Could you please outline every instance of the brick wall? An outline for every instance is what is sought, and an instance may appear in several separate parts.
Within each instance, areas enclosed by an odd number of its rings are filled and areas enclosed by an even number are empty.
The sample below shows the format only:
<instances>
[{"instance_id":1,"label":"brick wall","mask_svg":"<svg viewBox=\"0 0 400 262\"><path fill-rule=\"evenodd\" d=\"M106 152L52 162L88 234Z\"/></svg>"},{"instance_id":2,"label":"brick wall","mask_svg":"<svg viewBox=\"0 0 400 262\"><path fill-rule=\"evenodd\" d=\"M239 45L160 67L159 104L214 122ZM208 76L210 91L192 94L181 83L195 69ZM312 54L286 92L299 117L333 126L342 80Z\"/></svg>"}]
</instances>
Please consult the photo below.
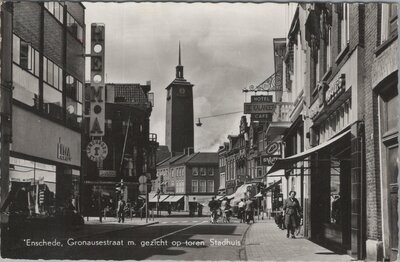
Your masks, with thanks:
<instances>
[{"instance_id":1,"label":"brick wall","mask_svg":"<svg viewBox=\"0 0 400 262\"><path fill-rule=\"evenodd\" d=\"M50 14L46 9L44 12L44 46L43 55L47 57L54 62L60 66L63 64L63 29L62 24L57 21L55 17Z\"/></svg>"},{"instance_id":2,"label":"brick wall","mask_svg":"<svg viewBox=\"0 0 400 262\"><path fill-rule=\"evenodd\" d=\"M378 110L378 96L372 91L371 69L373 64L372 62L375 55L374 52L376 46L378 34L378 4L375 3L365 4L365 63L364 87L365 93L365 132L366 136L365 141L367 188L366 187L367 197L367 235L368 239L378 240L382 240L381 211L381 206L380 195L381 193L380 172L379 159L380 161L379 148L379 133Z\"/></svg>"},{"instance_id":3,"label":"brick wall","mask_svg":"<svg viewBox=\"0 0 400 262\"><path fill-rule=\"evenodd\" d=\"M67 33L67 45L66 68L67 74L73 75L75 77L80 81L84 83L84 79L85 67L84 69L85 62L85 58L83 55L85 54L85 50L83 45L74 37L68 32Z\"/></svg>"},{"instance_id":4,"label":"brick wall","mask_svg":"<svg viewBox=\"0 0 400 262\"><path fill-rule=\"evenodd\" d=\"M28 2L24 2L20 3L14 3L13 31L19 36L26 41L31 43L33 48L39 51L40 45L40 39L41 17L41 7L38 3Z\"/></svg>"}]
</instances>

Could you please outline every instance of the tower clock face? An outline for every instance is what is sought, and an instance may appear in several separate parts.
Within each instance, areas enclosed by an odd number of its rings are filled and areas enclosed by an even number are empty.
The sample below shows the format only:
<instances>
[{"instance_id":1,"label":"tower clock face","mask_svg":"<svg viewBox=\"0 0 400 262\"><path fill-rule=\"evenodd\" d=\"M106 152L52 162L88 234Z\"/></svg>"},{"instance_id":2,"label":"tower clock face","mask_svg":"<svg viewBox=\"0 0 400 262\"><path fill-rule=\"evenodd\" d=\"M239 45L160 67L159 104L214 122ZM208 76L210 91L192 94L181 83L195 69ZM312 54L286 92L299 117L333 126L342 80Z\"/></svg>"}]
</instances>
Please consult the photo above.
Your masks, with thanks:
<instances>
[{"instance_id":1,"label":"tower clock face","mask_svg":"<svg viewBox=\"0 0 400 262\"><path fill-rule=\"evenodd\" d=\"M180 88L179 91L180 96L181 95L185 95L186 91L185 88Z\"/></svg>"}]
</instances>

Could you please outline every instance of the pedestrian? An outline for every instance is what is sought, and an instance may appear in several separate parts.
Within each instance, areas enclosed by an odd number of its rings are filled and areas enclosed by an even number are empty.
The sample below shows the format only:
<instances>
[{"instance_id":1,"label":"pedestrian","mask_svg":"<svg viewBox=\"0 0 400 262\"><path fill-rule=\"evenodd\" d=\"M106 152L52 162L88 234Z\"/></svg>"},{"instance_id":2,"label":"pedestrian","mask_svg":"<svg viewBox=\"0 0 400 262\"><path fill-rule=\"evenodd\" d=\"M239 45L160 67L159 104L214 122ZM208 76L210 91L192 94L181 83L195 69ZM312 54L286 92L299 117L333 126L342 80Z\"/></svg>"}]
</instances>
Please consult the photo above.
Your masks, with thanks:
<instances>
[{"instance_id":1,"label":"pedestrian","mask_svg":"<svg viewBox=\"0 0 400 262\"><path fill-rule=\"evenodd\" d=\"M252 220L254 224L254 208L253 201L249 198L248 197L245 203L246 222L249 224L250 222L250 220Z\"/></svg>"},{"instance_id":2,"label":"pedestrian","mask_svg":"<svg viewBox=\"0 0 400 262\"><path fill-rule=\"evenodd\" d=\"M170 202L169 201L167 208L168 215L170 216L172 211L172 207Z\"/></svg>"},{"instance_id":3,"label":"pedestrian","mask_svg":"<svg viewBox=\"0 0 400 262\"><path fill-rule=\"evenodd\" d=\"M239 211L238 212L239 220L240 218L240 223L244 223L245 221L245 203L243 198L242 198L239 203L238 206Z\"/></svg>"},{"instance_id":4,"label":"pedestrian","mask_svg":"<svg viewBox=\"0 0 400 262\"><path fill-rule=\"evenodd\" d=\"M203 206L201 203L198 203L197 210L198 208L198 216L201 217L202 216L202 212Z\"/></svg>"},{"instance_id":5,"label":"pedestrian","mask_svg":"<svg viewBox=\"0 0 400 262\"><path fill-rule=\"evenodd\" d=\"M211 223L216 223L218 218L217 219L217 214L218 204L216 200L215 201L215 197L212 197L212 198L208 205L210 209L211 215Z\"/></svg>"},{"instance_id":6,"label":"pedestrian","mask_svg":"<svg viewBox=\"0 0 400 262\"><path fill-rule=\"evenodd\" d=\"M123 197L120 197L120 200L118 202L118 211L117 209L118 217L118 223L124 223L125 213L125 204L126 206L124 199L123 201Z\"/></svg>"},{"instance_id":7,"label":"pedestrian","mask_svg":"<svg viewBox=\"0 0 400 262\"><path fill-rule=\"evenodd\" d=\"M299 219L302 215L301 213L301 209L300 205L298 201L295 197L296 193L295 191L290 191L289 194L289 198L285 200L283 207L283 209L285 213L285 225L287 229L287 239L288 237L289 239L290 233L292 238L296 238L294 234L295 230L299 225Z\"/></svg>"}]
</instances>

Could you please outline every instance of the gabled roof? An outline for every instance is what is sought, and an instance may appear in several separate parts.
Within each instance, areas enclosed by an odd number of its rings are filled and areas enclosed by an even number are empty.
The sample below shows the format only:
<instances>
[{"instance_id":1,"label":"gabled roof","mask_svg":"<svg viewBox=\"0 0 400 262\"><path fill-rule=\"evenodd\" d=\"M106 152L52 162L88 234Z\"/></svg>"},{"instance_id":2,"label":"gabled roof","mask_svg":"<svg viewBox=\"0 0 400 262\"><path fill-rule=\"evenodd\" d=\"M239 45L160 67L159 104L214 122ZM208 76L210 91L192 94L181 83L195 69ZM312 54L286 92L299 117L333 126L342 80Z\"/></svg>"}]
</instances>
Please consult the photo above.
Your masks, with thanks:
<instances>
[{"instance_id":1,"label":"gabled roof","mask_svg":"<svg viewBox=\"0 0 400 262\"><path fill-rule=\"evenodd\" d=\"M172 164L176 161L185 156L183 155L176 155L178 156L174 156L167 159L157 164L157 168L162 167L166 167Z\"/></svg>"},{"instance_id":2,"label":"gabled roof","mask_svg":"<svg viewBox=\"0 0 400 262\"><path fill-rule=\"evenodd\" d=\"M186 163L190 164L218 164L219 159L218 157L218 153L210 152L206 152L202 153L198 153Z\"/></svg>"}]
</instances>

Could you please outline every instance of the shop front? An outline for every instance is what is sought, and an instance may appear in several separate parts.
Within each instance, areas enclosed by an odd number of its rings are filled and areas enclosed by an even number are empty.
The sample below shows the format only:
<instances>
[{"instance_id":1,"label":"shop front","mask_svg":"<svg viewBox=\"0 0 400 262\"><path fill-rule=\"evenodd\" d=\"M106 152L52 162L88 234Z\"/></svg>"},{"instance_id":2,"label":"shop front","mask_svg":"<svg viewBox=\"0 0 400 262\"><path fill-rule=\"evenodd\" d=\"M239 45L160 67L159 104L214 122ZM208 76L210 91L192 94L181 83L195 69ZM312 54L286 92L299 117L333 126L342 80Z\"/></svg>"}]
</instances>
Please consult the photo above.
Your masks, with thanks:
<instances>
[{"instance_id":1,"label":"shop front","mask_svg":"<svg viewBox=\"0 0 400 262\"><path fill-rule=\"evenodd\" d=\"M18 107L13 107L13 126L20 126L13 130L13 141L11 149L10 166L10 184L11 188L25 186L29 191L29 207L31 215L52 215L57 208L72 204L78 212L80 209L79 202L81 153L80 133L38 116L32 113Z\"/></svg>"}]
</instances>

